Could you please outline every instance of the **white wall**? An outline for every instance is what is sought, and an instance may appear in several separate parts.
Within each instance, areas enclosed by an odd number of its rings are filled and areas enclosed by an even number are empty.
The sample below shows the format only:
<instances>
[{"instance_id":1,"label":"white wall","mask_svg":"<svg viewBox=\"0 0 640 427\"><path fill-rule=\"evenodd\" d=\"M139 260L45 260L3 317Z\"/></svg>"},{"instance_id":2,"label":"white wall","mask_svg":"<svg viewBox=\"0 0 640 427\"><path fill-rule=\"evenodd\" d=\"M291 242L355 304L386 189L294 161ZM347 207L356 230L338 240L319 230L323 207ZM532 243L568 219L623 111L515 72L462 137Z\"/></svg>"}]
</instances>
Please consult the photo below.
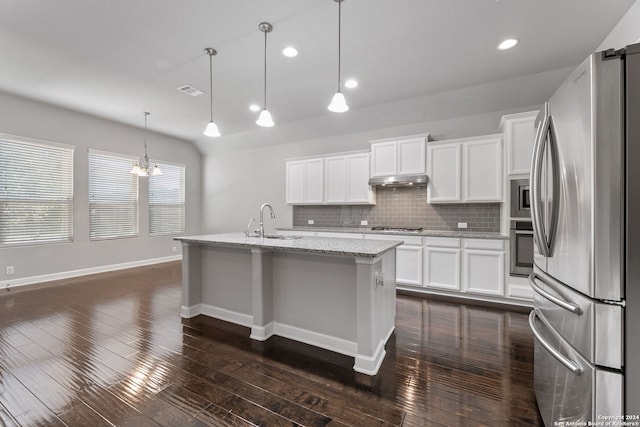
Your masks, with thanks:
<instances>
[{"instance_id":1,"label":"white wall","mask_svg":"<svg viewBox=\"0 0 640 427\"><path fill-rule=\"evenodd\" d=\"M630 44L640 42L640 0L636 0L616 26L612 30L596 50L598 51L611 48L618 49Z\"/></svg>"},{"instance_id":2,"label":"white wall","mask_svg":"<svg viewBox=\"0 0 640 427\"><path fill-rule=\"evenodd\" d=\"M16 246L0 249L0 284L4 285L29 281L25 278L100 267L179 255L182 248L168 236L148 237L148 181L141 177L139 183L139 237L102 241L89 241L88 178L88 149L92 148L135 156L143 155L144 148L144 130L112 122L0 92L0 132L75 146L74 155L74 241L70 243ZM201 219L201 155L192 143L150 132L147 139L150 157L186 165L186 234L199 234ZM8 265L15 266L15 275L7 276L4 269ZM152 113L148 120L163 120ZM140 121L143 127L144 117L141 110ZM178 251L173 252L174 245Z\"/></svg>"}]
</instances>

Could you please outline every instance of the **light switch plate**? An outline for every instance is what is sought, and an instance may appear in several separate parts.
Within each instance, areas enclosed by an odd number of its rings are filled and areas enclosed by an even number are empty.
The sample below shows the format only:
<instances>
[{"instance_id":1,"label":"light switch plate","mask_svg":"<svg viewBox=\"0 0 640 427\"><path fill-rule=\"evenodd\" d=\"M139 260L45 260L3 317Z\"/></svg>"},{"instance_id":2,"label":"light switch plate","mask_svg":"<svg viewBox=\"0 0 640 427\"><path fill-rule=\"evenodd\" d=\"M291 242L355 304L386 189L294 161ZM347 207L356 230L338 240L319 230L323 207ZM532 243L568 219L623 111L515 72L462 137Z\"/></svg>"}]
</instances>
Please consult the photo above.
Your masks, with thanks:
<instances>
[{"instance_id":1,"label":"light switch plate","mask_svg":"<svg viewBox=\"0 0 640 427\"><path fill-rule=\"evenodd\" d=\"M360 225L368 225L368 221L366 220L361 220L360 223Z\"/></svg>"},{"instance_id":2,"label":"light switch plate","mask_svg":"<svg viewBox=\"0 0 640 427\"><path fill-rule=\"evenodd\" d=\"M466 229L467 227L467 223L465 222L458 222L458 228L462 229Z\"/></svg>"},{"instance_id":3,"label":"light switch plate","mask_svg":"<svg viewBox=\"0 0 640 427\"><path fill-rule=\"evenodd\" d=\"M15 273L14 266L6 266L6 275L13 275Z\"/></svg>"},{"instance_id":4,"label":"light switch plate","mask_svg":"<svg viewBox=\"0 0 640 427\"><path fill-rule=\"evenodd\" d=\"M311 220L308 220L308 225L312 225L314 224L314 220L313 219L309 219Z\"/></svg>"}]
</instances>

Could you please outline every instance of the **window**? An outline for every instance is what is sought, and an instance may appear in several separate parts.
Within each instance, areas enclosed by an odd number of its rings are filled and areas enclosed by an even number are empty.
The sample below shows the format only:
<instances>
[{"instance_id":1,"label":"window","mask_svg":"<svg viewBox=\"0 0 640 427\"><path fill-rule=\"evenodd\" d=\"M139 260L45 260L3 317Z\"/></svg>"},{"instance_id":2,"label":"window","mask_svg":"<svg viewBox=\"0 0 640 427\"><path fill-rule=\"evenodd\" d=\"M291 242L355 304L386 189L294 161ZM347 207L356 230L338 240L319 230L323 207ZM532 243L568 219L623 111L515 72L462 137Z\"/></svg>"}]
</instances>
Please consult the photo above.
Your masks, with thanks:
<instances>
[{"instance_id":1,"label":"window","mask_svg":"<svg viewBox=\"0 0 640 427\"><path fill-rule=\"evenodd\" d=\"M158 164L163 173L163 175L149 177L149 232L151 236L165 235L170 234L180 234L184 233L185 227L185 166L167 164Z\"/></svg>"},{"instance_id":2,"label":"window","mask_svg":"<svg viewBox=\"0 0 640 427\"><path fill-rule=\"evenodd\" d=\"M89 150L89 179L90 239L95 240L133 237L137 236L138 230L137 224L138 216L138 178L130 172L136 162L136 158L93 150Z\"/></svg>"},{"instance_id":3,"label":"window","mask_svg":"<svg viewBox=\"0 0 640 427\"><path fill-rule=\"evenodd\" d=\"M73 147L15 137L0 133L0 245L11 245L33 243L68 242L73 240Z\"/></svg>"}]
</instances>

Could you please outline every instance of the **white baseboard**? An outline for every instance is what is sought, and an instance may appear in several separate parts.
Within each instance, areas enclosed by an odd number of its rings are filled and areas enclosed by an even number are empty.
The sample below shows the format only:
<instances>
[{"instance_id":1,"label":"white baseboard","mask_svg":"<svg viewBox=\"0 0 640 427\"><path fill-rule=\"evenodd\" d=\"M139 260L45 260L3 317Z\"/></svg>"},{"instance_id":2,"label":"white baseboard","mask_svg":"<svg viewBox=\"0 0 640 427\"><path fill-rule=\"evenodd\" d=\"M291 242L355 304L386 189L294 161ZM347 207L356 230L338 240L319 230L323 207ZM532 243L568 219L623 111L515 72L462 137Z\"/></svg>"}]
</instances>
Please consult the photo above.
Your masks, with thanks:
<instances>
[{"instance_id":1,"label":"white baseboard","mask_svg":"<svg viewBox=\"0 0 640 427\"><path fill-rule=\"evenodd\" d=\"M201 314L216 318L225 321L241 325L247 327L251 327L253 323L253 316L246 314L233 311L207 304L198 304L201 308L200 312L193 315L192 317L198 314Z\"/></svg>"},{"instance_id":2,"label":"white baseboard","mask_svg":"<svg viewBox=\"0 0 640 427\"><path fill-rule=\"evenodd\" d=\"M268 324L264 326L260 326L252 325L250 338L260 341L264 341L271 337L274 333L274 321L268 323Z\"/></svg>"},{"instance_id":3,"label":"white baseboard","mask_svg":"<svg viewBox=\"0 0 640 427\"><path fill-rule=\"evenodd\" d=\"M379 342L372 356L365 356L357 354L357 342L331 336L278 322L273 321L264 326L252 325L253 316L206 304L198 304L193 306L181 308L181 317L190 318L201 314L244 326L252 327L250 338L260 341L264 341L275 335L301 342L355 358L354 370L369 375L376 375L386 354L384 347L394 330L393 325Z\"/></svg>"},{"instance_id":4,"label":"white baseboard","mask_svg":"<svg viewBox=\"0 0 640 427\"><path fill-rule=\"evenodd\" d=\"M319 347L352 357L356 356L357 350L357 342L343 339L312 331L277 322L274 321L273 334Z\"/></svg>"},{"instance_id":5,"label":"white baseboard","mask_svg":"<svg viewBox=\"0 0 640 427\"><path fill-rule=\"evenodd\" d=\"M184 318L192 318L202 313L202 305L200 304L196 304L196 305L188 307L184 306L181 307L181 317Z\"/></svg>"},{"instance_id":6,"label":"white baseboard","mask_svg":"<svg viewBox=\"0 0 640 427\"><path fill-rule=\"evenodd\" d=\"M182 255L172 255L172 256L150 259L101 266L49 274L0 281L0 288L8 287L12 288L20 286L31 285L44 282L59 280L100 273L144 266L179 260L182 260Z\"/></svg>"},{"instance_id":7,"label":"white baseboard","mask_svg":"<svg viewBox=\"0 0 640 427\"><path fill-rule=\"evenodd\" d=\"M393 324L384 337L378 344L374 352L373 356L369 357L357 355L355 357L354 371L369 375L375 375L377 374L386 354L384 347L389 339L395 328Z\"/></svg>"}]
</instances>

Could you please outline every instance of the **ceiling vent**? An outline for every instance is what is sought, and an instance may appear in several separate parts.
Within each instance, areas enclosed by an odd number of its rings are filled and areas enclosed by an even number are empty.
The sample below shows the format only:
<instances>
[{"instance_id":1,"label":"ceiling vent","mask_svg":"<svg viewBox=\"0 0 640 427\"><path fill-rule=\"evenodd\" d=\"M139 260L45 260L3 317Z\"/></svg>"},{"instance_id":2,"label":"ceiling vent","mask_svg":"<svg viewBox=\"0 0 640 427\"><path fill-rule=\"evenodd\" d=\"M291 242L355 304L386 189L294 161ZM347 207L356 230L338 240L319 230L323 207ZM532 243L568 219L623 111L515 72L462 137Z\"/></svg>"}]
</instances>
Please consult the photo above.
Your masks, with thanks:
<instances>
[{"instance_id":1,"label":"ceiling vent","mask_svg":"<svg viewBox=\"0 0 640 427\"><path fill-rule=\"evenodd\" d=\"M191 96L198 96L204 94L205 92L198 89L192 86L188 85L183 85L183 86L176 88L180 91Z\"/></svg>"}]
</instances>

